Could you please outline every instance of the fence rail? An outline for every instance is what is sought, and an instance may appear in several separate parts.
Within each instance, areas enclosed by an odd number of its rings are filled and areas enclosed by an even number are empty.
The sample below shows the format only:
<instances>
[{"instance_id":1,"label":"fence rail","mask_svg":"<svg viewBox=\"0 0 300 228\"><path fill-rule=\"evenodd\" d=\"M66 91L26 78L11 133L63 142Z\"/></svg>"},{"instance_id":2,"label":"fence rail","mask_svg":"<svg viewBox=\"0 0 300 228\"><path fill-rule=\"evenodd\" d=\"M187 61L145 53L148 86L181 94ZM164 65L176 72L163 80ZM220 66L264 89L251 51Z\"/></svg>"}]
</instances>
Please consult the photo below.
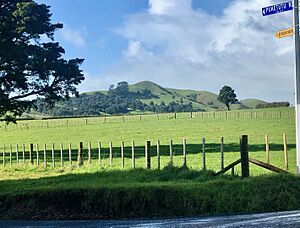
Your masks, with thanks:
<instances>
[{"instance_id":1,"label":"fence rail","mask_svg":"<svg viewBox=\"0 0 300 228\"><path fill-rule=\"evenodd\" d=\"M70 118L47 120L19 120L17 125L13 124L7 125L3 123L0 124L0 131L15 131L20 130L43 129L63 127L71 127L93 125L109 124L130 122L153 121L169 120L186 119L237 119L235 118L244 119L268 119L295 118L295 110L290 108L285 110L248 110L230 111L208 112L200 112L178 113L171 113L136 115L112 116L97 117L81 118Z\"/></svg>"}]
</instances>

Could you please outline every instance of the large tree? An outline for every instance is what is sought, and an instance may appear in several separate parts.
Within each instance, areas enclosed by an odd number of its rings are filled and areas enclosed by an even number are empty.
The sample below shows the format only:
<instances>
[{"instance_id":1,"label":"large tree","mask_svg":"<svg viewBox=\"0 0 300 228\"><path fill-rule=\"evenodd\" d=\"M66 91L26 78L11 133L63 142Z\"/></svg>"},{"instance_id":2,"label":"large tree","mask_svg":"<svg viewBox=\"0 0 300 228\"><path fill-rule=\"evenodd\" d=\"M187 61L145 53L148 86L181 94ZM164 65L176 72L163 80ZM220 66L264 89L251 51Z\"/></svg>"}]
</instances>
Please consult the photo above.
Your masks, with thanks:
<instances>
[{"instance_id":1,"label":"large tree","mask_svg":"<svg viewBox=\"0 0 300 228\"><path fill-rule=\"evenodd\" d=\"M65 52L63 48L58 43L54 41L54 33L57 29L61 29L63 25L59 23L55 24L51 24L51 18L50 7L43 4L39 4L32 0L0 0L0 116L20 116L32 103L37 98L42 98L51 105L57 100L67 98L73 95L79 95L76 87L85 77L79 67L84 60L79 58L67 60L62 57Z\"/></svg>"},{"instance_id":2,"label":"large tree","mask_svg":"<svg viewBox=\"0 0 300 228\"><path fill-rule=\"evenodd\" d=\"M219 93L218 100L226 105L227 109L230 110L230 105L236 103L238 100L235 98L237 97L234 90L229 86L224 86L220 91Z\"/></svg>"}]
</instances>

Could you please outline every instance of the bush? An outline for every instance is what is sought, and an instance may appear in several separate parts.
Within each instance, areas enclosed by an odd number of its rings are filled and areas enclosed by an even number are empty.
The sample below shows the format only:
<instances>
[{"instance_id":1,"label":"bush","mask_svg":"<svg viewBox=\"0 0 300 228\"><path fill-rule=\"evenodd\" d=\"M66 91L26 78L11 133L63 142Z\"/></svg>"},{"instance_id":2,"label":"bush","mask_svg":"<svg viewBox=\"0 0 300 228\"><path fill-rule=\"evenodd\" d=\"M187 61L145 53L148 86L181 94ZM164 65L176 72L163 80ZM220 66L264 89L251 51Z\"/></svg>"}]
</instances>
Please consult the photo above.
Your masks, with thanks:
<instances>
[{"instance_id":1,"label":"bush","mask_svg":"<svg viewBox=\"0 0 300 228\"><path fill-rule=\"evenodd\" d=\"M290 105L290 103L288 102L274 102L272 103L261 103L257 105L256 106L257 109L267 108L282 107L289 107Z\"/></svg>"}]
</instances>

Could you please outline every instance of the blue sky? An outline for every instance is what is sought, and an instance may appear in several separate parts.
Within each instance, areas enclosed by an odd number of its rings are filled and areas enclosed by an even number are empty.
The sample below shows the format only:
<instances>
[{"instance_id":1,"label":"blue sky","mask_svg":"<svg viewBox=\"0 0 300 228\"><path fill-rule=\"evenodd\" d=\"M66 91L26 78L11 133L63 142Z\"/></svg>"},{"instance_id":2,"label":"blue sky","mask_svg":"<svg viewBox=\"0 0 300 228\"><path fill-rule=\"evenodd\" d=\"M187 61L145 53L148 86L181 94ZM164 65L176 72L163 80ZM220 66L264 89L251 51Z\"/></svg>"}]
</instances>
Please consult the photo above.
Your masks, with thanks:
<instances>
[{"instance_id":1,"label":"blue sky","mask_svg":"<svg viewBox=\"0 0 300 228\"><path fill-rule=\"evenodd\" d=\"M271 0L128 0L38 0L39 3L44 3L51 6L53 22L60 22L64 23L64 29L57 32L55 38L66 50L66 58L86 58L82 68L86 76L85 82L79 87L80 91L107 89L110 84L123 80L133 83L143 80L153 81L167 87L186 88L211 91L217 93L222 85L227 84L235 88L240 98L259 98L267 100L287 100L293 103L293 77L283 77L284 74L293 75L292 62L292 39L287 39L279 43L274 38L274 32L278 29L288 26L290 14L285 14L281 17L276 16L271 19L261 17L261 7L273 3ZM277 62L282 62L285 66L278 66ZM273 85L264 87L268 82ZM257 65L257 69L251 68Z\"/></svg>"},{"instance_id":2,"label":"blue sky","mask_svg":"<svg viewBox=\"0 0 300 228\"><path fill-rule=\"evenodd\" d=\"M117 34L114 30L122 26L123 21L125 16L147 10L148 8L148 0L90 0L86 1L78 0L39 0L38 3L44 3L52 7L51 8L53 22L61 22L68 28L81 31L82 35L85 40L85 45L78 47L72 43L69 42L59 36L56 36L57 39L66 50L66 58L80 57L85 58L85 62L82 68L93 74L98 74L107 70L109 70L111 64L119 61L122 57L122 51L127 47L127 40ZM225 6L228 6L232 0L193 0L193 9L200 9L216 15L220 15Z\"/></svg>"}]
</instances>

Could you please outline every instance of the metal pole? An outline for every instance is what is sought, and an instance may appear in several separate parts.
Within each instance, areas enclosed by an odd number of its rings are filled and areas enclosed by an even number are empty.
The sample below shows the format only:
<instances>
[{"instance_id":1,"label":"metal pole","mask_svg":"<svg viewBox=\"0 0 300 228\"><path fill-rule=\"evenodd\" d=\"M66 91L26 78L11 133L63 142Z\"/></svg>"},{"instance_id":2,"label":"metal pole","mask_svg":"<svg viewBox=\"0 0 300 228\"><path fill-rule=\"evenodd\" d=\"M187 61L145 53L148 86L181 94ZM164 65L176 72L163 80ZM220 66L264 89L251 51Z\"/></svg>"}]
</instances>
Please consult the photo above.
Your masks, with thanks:
<instances>
[{"instance_id":1,"label":"metal pole","mask_svg":"<svg viewBox=\"0 0 300 228\"><path fill-rule=\"evenodd\" d=\"M299 25L299 2L298 0L294 0L294 7L293 5L294 11L294 30L295 34L294 38L295 42L295 101L296 131L296 154L297 172L299 175L300 171L300 50Z\"/></svg>"}]
</instances>

